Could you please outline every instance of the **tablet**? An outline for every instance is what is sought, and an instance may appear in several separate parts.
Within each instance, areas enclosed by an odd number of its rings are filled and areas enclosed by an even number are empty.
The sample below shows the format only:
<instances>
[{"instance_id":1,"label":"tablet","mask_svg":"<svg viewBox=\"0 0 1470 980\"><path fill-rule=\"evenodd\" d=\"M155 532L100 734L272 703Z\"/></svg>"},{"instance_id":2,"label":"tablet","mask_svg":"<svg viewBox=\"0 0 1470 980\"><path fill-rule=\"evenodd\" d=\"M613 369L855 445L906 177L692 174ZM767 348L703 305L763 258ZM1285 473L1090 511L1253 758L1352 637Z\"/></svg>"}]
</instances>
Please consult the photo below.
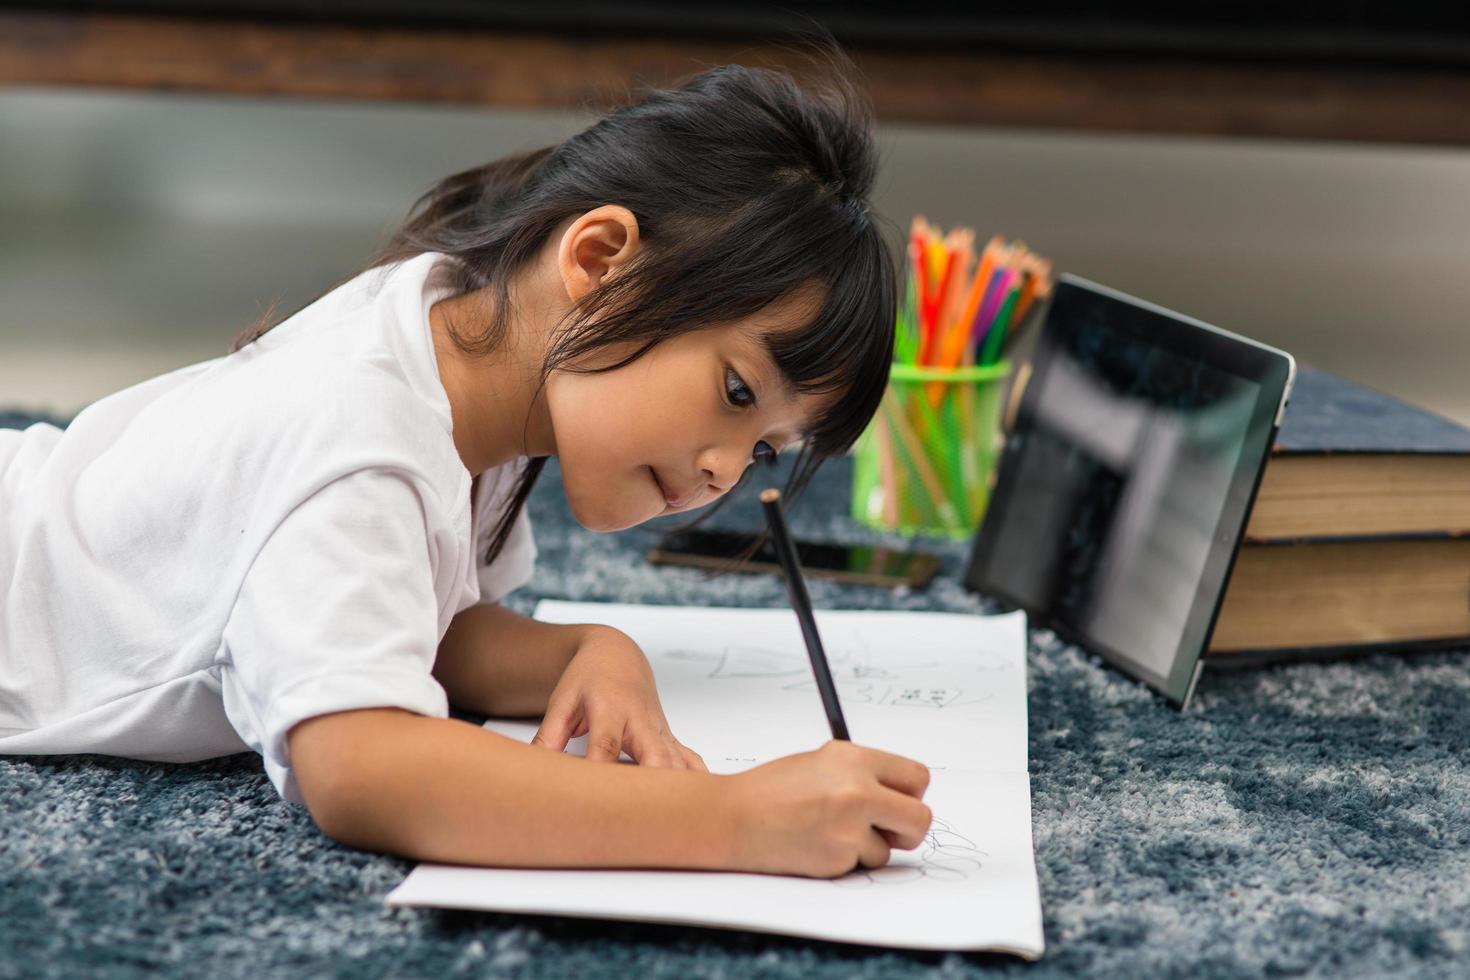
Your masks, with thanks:
<instances>
[{"instance_id":1,"label":"tablet","mask_svg":"<svg viewBox=\"0 0 1470 980\"><path fill-rule=\"evenodd\" d=\"M992 494L965 573L966 587L1025 609L1034 625L1047 627L1157 689L1181 710L1190 700L1269 451L1284 414L1296 366L1290 354L1079 278L1060 276L1033 355L1013 380Z\"/></svg>"}]
</instances>

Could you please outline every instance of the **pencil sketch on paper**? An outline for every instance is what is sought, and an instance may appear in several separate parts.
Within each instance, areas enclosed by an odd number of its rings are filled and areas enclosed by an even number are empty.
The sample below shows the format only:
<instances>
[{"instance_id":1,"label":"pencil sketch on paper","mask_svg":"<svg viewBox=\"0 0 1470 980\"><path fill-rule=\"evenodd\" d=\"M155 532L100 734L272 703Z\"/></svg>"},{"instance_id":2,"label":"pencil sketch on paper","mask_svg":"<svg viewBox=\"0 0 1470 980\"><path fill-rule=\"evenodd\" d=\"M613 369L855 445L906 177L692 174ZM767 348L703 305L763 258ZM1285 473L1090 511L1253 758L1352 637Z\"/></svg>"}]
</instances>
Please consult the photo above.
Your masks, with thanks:
<instances>
[{"instance_id":1,"label":"pencil sketch on paper","mask_svg":"<svg viewBox=\"0 0 1470 980\"><path fill-rule=\"evenodd\" d=\"M753 645L728 644L718 651L681 648L665 650L662 655L668 659L710 664L707 676L711 678L779 678L804 674L810 670L806 653ZM947 668L957 666L983 671L1001 669L983 656L966 655L962 660L938 658L897 662L897 658L889 657L887 663L876 662L872 651L865 647L843 647L826 649L826 659L835 680L861 681L877 679L896 680L904 673Z\"/></svg>"},{"instance_id":2,"label":"pencil sketch on paper","mask_svg":"<svg viewBox=\"0 0 1470 980\"><path fill-rule=\"evenodd\" d=\"M665 651L665 656L672 659L710 664L707 676L714 679L778 679L810 673L809 662L805 654L759 646L731 644L716 652L682 649ZM892 678L897 676L887 669L873 664L870 651L862 649L837 648L827 652L829 667L836 679Z\"/></svg>"},{"instance_id":3,"label":"pencil sketch on paper","mask_svg":"<svg viewBox=\"0 0 1470 980\"><path fill-rule=\"evenodd\" d=\"M841 699L850 704L869 704L914 707L941 708L980 704L994 696L991 692L967 694L964 689L953 687L930 687L918 686L844 683L844 679L836 678ZM783 686L784 690L807 690L815 688L815 682L811 677Z\"/></svg>"},{"instance_id":4,"label":"pencil sketch on paper","mask_svg":"<svg viewBox=\"0 0 1470 980\"><path fill-rule=\"evenodd\" d=\"M982 869L989 854L977 848L972 840L957 832L944 820L934 816L929 831L917 852L917 861L913 863L892 863L876 869L858 869L840 878L832 879L833 884L842 887L864 887L904 883L919 880L961 882Z\"/></svg>"},{"instance_id":5,"label":"pencil sketch on paper","mask_svg":"<svg viewBox=\"0 0 1470 980\"><path fill-rule=\"evenodd\" d=\"M991 699L992 693L967 693L963 688L921 682L925 672L951 666L941 659L899 665L875 663L872 651L863 647L835 649L828 654L829 667L842 699L849 704L891 705L897 707L940 708L977 704ZM781 682L781 689L796 691L813 689L815 684L807 657L790 651L759 646L731 644L717 651L678 649L665 651L664 657L707 666L707 678L719 680L769 680ZM983 658L965 665L983 670L996 668L985 663Z\"/></svg>"}]
</instances>

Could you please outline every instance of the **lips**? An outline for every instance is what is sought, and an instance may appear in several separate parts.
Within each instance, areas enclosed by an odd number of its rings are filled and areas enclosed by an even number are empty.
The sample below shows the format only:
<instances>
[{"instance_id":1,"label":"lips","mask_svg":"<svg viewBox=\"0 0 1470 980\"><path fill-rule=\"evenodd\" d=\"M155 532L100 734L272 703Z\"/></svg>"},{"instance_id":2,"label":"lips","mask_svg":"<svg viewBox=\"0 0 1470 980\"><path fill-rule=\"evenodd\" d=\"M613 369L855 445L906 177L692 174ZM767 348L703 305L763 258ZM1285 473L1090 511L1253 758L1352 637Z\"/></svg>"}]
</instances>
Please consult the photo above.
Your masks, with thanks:
<instances>
[{"instance_id":1,"label":"lips","mask_svg":"<svg viewBox=\"0 0 1470 980\"><path fill-rule=\"evenodd\" d=\"M692 501L699 492L698 488L681 494L668 488L654 469L650 465L649 469L667 504L671 507L681 507Z\"/></svg>"}]
</instances>

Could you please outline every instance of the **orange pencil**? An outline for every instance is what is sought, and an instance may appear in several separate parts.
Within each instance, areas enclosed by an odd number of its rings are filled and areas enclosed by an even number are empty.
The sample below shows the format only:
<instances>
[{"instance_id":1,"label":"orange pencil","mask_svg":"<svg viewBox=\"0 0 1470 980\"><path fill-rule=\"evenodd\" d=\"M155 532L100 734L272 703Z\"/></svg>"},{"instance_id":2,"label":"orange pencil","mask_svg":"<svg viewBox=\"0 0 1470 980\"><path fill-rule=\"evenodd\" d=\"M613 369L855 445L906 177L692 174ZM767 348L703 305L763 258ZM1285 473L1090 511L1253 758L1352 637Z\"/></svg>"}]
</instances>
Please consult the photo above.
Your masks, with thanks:
<instances>
[{"instance_id":1,"label":"orange pencil","mask_svg":"<svg viewBox=\"0 0 1470 980\"><path fill-rule=\"evenodd\" d=\"M1024 322L1019 316L1012 316L1013 329L1002 342L1000 354L1004 358L1011 350ZM1053 286L1046 273L1042 272L1035 277L1040 281L1033 293L1033 303L1044 301L1049 295Z\"/></svg>"},{"instance_id":2,"label":"orange pencil","mask_svg":"<svg viewBox=\"0 0 1470 980\"><path fill-rule=\"evenodd\" d=\"M1006 244L1002 241L992 255L990 264L985 268L983 281L979 282L978 301L970 315L970 320L965 324L964 335L965 344L972 345L975 340L975 325L977 317L981 316L985 310L985 301L1002 270L1007 267L1014 252L1014 247Z\"/></svg>"},{"instance_id":3,"label":"orange pencil","mask_svg":"<svg viewBox=\"0 0 1470 980\"><path fill-rule=\"evenodd\" d=\"M976 348L976 356L978 361L978 346L985 329L998 306L998 298L995 294L999 286L1002 273L1012 267L1017 251L1016 245L1003 245L998 251L981 295L982 299L973 319L967 326L966 344Z\"/></svg>"},{"instance_id":4,"label":"orange pencil","mask_svg":"<svg viewBox=\"0 0 1470 980\"><path fill-rule=\"evenodd\" d=\"M1006 246L1002 237L996 234L987 242L969 289L969 295L959 319L950 326L935 359L936 366L952 370L960 364L962 352L971 344L972 325L986 292L989 281L1008 260L1013 249ZM933 382L925 388L931 407L938 407L943 398L944 382Z\"/></svg>"},{"instance_id":5,"label":"orange pencil","mask_svg":"<svg viewBox=\"0 0 1470 980\"><path fill-rule=\"evenodd\" d=\"M1023 322L1044 281L1049 281L1051 261L1037 256L1029 264L1028 275L1010 321L1019 327Z\"/></svg>"},{"instance_id":6,"label":"orange pencil","mask_svg":"<svg viewBox=\"0 0 1470 980\"><path fill-rule=\"evenodd\" d=\"M970 328L984 295L985 289L995 263L1004 247L1004 241L1001 236L995 235L987 243L981 254L978 266L970 285L969 294L958 321L951 325L951 332L942 348L939 362L940 366L951 369L959 363L961 353L968 338Z\"/></svg>"},{"instance_id":7,"label":"orange pencil","mask_svg":"<svg viewBox=\"0 0 1470 980\"><path fill-rule=\"evenodd\" d=\"M928 363L934 366L952 368L957 347L961 342L963 333L960 317L973 275L972 267L974 256L974 237L972 229L962 229L955 235L957 271L950 279L948 290L941 304L941 313L938 317ZM924 388L931 406L937 408L942 400L946 385L940 381L928 383Z\"/></svg>"},{"instance_id":8,"label":"orange pencil","mask_svg":"<svg viewBox=\"0 0 1470 980\"><path fill-rule=\"evenodd\" d=\"M999 235L995 235L989 241L984 249L967 304L963 321L967 334L981 304L991 275L1005 248L1004 239Z\"/></svg>"}]
</instances>

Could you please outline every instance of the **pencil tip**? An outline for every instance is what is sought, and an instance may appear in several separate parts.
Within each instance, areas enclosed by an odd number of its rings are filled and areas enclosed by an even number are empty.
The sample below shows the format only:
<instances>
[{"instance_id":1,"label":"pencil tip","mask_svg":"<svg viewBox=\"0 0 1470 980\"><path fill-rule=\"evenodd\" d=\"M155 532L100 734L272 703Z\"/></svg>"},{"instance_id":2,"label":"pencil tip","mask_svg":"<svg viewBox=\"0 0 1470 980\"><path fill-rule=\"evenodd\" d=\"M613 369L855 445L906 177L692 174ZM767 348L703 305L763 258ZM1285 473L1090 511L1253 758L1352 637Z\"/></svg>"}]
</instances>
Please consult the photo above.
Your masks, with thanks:
<instances>
[{"instance_id":1,"label":"pencil tip","mask_svg":"<svg viewBox=\"0 0 1470 980\"><path fill-rule=\"evenodd\" d=\"M776 488L768 488L760 492L759 499L764 503L774 502L780 500L780 491Z\"/></svg>"}]
</instances>

